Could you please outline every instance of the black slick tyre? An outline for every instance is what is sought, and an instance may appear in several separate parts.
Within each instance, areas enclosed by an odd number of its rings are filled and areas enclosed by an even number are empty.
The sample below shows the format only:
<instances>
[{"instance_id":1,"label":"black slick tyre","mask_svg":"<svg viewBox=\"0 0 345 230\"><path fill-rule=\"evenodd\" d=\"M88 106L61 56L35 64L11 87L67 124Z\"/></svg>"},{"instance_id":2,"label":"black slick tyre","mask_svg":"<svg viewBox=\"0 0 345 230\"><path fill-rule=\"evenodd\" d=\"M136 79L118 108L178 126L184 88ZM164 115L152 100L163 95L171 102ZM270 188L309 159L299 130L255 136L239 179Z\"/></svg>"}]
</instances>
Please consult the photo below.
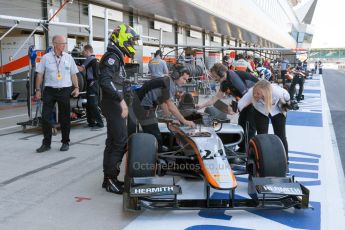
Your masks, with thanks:
<instances>
[{"instance_id":1,"label":"black slick tyre","mask_svg":"<svg viewBox=\"0 0 345 230\"><path fill-rule=\"evenodd\" d=\"M285 177L287 170L287 161L284 147L282 142L278 136L271 134L259 134L251 139L249 143L249 147L247 153L248 158L247 167L248 172L250 176L261 177Z\"/></svg>"}]
</instances>

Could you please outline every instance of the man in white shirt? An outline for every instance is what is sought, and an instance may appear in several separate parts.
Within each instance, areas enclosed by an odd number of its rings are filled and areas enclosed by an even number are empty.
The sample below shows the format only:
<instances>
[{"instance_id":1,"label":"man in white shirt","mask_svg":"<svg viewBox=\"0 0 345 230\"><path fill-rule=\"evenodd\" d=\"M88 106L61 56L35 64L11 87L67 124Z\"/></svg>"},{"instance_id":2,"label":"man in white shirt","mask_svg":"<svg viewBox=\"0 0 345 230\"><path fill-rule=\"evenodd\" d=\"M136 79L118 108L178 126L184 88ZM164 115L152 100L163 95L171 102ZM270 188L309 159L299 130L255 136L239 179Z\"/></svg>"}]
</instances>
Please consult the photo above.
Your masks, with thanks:
<instances>
[{"instance_id":1,"label":"man in white shirt","mask_svg":"<svg viewBox=\"0 0 345 230\"><path fill-rule=\"evenodd\" d=\"M59 151L66 151L69 149L70 119L70 97L71 93L76 98L79 94L79 90L77 76L78 69L71 55L68 54L64 51L66 43L66 39L60 35L55 35L52 39L54 50L45 54L42 58L36 69L37 73L35 88L35 95L36 99L41 99L41 85L44 77L44 90L42 99L43 103L42 116L42 127L44 138L41 147L35 150L40 153L50 150L52 135L52 126L50 120L55 103L58 103L58 109L59 113L58 118L61 127L62 139L62 145ZM72 83L74 87L72 92Z\"/></svg>"}]
</instances>

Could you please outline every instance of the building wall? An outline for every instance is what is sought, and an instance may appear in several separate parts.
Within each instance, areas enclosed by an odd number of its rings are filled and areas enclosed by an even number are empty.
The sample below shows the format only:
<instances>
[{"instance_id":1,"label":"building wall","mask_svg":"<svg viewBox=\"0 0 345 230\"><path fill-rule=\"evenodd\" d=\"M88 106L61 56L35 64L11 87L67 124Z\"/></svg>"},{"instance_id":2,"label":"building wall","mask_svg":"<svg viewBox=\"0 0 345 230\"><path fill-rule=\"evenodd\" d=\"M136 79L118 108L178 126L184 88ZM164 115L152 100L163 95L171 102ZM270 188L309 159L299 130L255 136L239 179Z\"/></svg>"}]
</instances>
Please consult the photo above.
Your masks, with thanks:
<instances>
[{"instance_id":1,"label":"building wall","mask_svg":"<svg viewBox=\"0 0 345 230\"><path fill-rule=\"evenodd\" d=\"M220 42L211 41L212 32L207 31L203 32L201 28L197 29L192 25L186 25L180 22L178 27L172 22L155 19L146 15L138 15L134 14L131 18L128 12L123 12L123 17L122 21L109 20L108 25L108 30L112 30L118 25L123 22L129 24L131 19L134 27L138 29L142 35L160 39L160 30L154 29L153 24L154 20L172 25L172 32L163 31L162 43L169 44L175 44L177 40L179 45L203 46L203 41L202 36L205 36L205 46L221 46ZM41 0L22 1L22 0L3 1L0 10L0 15L11 15L35 19L42 18L42 9ZM73 1L73 4L68 4L64 10L59 15L56 19L62 22L67 22L71 23L88 25L89 21L88 16L88 5L83 1ZM88 43L88 37L89 33L84 28L70 27L50 26L50 36L57 33L64 34L70 38L69 40L76 44L80 43L84 44ZM93 25L94 45L98 54L104 53L104 18L93 16ZM37 25L34 23L26 23L22 22L10 35L14 35L21 38L25 38ZM142 49L140 53L145 56L150 56L158 47L160 41L144 38L142 40L153 44ZM231 35L232 39L229 43L234 45L234 39L239 39L243 45L247 42L234 30ZM13 25L13 21L7 20L0 20L0 26L6 27L1 31L6 31L9 27ZM199 32L203 35L198 38L191 36L189 32L191 29ZM48 7L56 10L60 5L60 1L54 1L54 6L48 3ZM268 7L267 9L273 16L278 14L277 8ZM137 57L136 61L143 64L143 66L147 64L142 57ZM215 5L218 6L224 3L224 0L215 0ZM8 61L1 57L1 65L6 64ZM205 1L193 0L193 3L204 3ZM280 0L272 0L274 4L280 4ZM226 35L225 43L230 40L229 35ZM248 1L256 1L258 5L260 0L245 0ZM227 3L223 11L230 7ZM176 53L180 54L184 51L180 49ZM49 11L50 15L54 14L54 10ZM166 48L164 52L172 51ZM218 37L224 36L217 33ZM38 31L42 33L42 27ZM262 4L268 5L261 0ZM145 68L140 71L146 72ZM284 17L288 18L287 13ZM23 34L23 30L27 31Z\"/></svg>"}]
</instances>

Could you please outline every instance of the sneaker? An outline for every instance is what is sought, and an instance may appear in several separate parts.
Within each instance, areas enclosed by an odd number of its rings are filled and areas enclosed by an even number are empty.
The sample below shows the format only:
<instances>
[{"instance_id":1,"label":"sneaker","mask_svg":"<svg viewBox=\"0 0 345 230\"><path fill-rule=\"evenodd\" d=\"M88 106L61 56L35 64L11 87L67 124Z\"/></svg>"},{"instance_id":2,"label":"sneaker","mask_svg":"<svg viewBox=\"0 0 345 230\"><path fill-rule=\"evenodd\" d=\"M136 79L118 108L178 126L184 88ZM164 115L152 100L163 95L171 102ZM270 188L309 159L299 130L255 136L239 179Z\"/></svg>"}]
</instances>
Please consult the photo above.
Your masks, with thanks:
<instances>
[{"instance_id":1,"label":"sneaker","mask_svg":"<svg viewBox=\"0 0 345 230\"><path fill-rule=\"evenodd\" d=\"M67 143L63 143L60 149L60 151L68 151L69 149L69 144Z\"/></svg>"},{"instance_id":2,"label":"sneaker","mask_svg":"<svg viewBox=\"0 0 345 230\"><path fill-rule=\"evenodd\" d=\"M40 153L50 150L51 147L47 145L43 144L37 149L36 148L36 152L39 153Z\"/></svg>"},{"instance_id":3,"label":"sneaker","mask_svg":"<svg viewBox=\"0 0 345 230\"><path fill-rule=\"evenodd\" d=\"M106 178L105 176L102 184L102 188L106 188L107 182L106 183ZM124 186L124 182L119 180L116 180L122 185L120 186Z\"/></svg>"},{"instance_id":4,"label":"sneaker","mask_svg":"<svg viewBox=\"0 0 345 230\"><path fill-rule=\"evenodd\" d=\"M105 178L105 188L107 192L115 193L116 194L122 194L124 190L122 183L115 178Z\"/></svg>"}]
</instances>

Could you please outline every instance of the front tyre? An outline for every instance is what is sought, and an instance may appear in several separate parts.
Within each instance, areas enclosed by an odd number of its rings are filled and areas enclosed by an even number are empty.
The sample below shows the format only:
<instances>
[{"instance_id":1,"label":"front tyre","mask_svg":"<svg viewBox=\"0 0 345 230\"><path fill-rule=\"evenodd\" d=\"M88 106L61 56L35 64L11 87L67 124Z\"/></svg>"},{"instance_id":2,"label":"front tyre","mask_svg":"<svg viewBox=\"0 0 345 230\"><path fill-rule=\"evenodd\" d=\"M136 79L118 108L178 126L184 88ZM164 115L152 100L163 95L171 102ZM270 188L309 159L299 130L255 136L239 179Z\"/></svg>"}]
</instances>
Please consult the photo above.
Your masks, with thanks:
<instances>
[{"instance_id":1,"label":"front tyre","mask_svg":"<svg viewBox=\"0 0 345 230\"><path fill-rule=\"evenodd\" d=\"M250 140L247 154L248 156L247 169L250 176L261 177L285 177L287 170L287 161L284 147L282 142L278 136L271 134L259 134Z\"/></svg>"}]
</instances>

